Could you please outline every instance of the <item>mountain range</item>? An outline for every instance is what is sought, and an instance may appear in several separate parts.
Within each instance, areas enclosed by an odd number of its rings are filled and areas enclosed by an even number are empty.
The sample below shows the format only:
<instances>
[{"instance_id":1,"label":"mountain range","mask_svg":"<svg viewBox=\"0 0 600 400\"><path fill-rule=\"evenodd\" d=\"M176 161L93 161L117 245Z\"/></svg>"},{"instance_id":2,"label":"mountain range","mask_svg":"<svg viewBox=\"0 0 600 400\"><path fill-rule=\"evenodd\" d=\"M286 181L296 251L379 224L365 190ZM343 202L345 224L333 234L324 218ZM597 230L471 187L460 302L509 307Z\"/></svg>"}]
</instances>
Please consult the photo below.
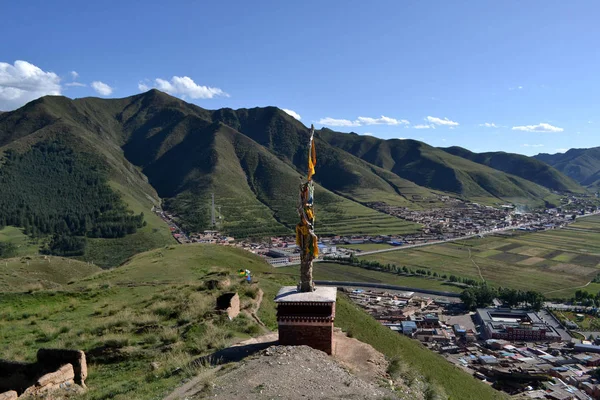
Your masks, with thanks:
<instances>
[{"instance_id":1,"label":"mountain range","mask_svg":"<svg viewBox=\"0 0 600 400\"><path fill-rule=\"evenodd\" d=\"M185 230L197 231L210 227L210 196L215 193L220 229L238 237L275 235L289 233L297 221L296 208L298 187L305 172L309 129L277 107L207 110L156 90L151 91L121 99L80 98L74 100L60 96L45 96L13 111L0 114L0 150L4 155L0 163L15 162L32 172L16 178L8 167L3 167L6 182L13 182L15 190L26 192L22 199L36 198L37 212L22 218L22 223L35 227L48 214L51 221L68 212L36 195L51 182L59 186L77 182L103 184L119 196L125 207L138 213L146 209L146 220L151 206L161 204L176 215ZM437 148L415 140L384 140L369 136L337 132L324 128L316 132L317 161L316 190L317 232L321 234L378 233L400 233L413 231L419 227L368 207L375 201L417 209L440 204L440 196L445 195L491 204L510 202L526 205L556 204L559 192L585 192L584 186L597 184L599 179L600 149L572 150L562 156L539 155L534 158L502 152L477 154L458 147ZM104 233L115 219L108 222L100 217L107 210L120 208L99 202L104 209L81 211L81 221L73 224L83 233L86 217L93 226L99 217ZM42 180L38 166L40 158L27 156L31 152L46 152L61 149L52 159L62 167L45 170ZM86 159L86 168L76 176L70 171ZM113 236L136 227L108 229ZM29 200L22 200L22 206L27 209ZM67 223L65 234L73 227Z\"/></svg>"},{"instance_id":2,"label":"mountain range","mask_svg":"<svg viewBox=\"0 0 600 400\"><path fill-rule=\"evenodd\" d=\"M541 153L533 157L552 166L567 176L568 176L585 186L596 189L600 188L600 147L585 149L571 149L564 153L550 154Z\"/></svg>"}]
</instances>

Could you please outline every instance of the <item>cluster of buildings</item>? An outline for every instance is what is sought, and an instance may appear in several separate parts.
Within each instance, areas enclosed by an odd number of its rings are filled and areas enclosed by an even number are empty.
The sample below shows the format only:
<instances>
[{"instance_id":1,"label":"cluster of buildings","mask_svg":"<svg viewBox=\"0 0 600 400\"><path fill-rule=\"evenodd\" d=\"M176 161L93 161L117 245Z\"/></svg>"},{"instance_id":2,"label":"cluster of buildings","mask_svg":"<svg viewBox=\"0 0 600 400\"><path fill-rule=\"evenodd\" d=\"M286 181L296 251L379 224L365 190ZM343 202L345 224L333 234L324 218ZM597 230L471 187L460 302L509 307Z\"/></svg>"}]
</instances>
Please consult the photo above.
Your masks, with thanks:
<instances>
[{"instance_id":1,"label":"cluster of buildings","mask_svg":"<svg viewBox=\"0 0 600 400\"><path fill-rule=\"evenodd\" d=\"M565 400L581 400L600 399L600 382L595 371L600 365L600 345L572 338L553 315L545 311L536 312L528 310L500 308L479 309L473 313L466 312L458 299L421 295L410 292L393 292L367 291L358 289L350 292L349 297L383 324L391 329L420 341L428 348L441 354L449 361L498 389L523 398Z\"/></svg>"},{"instance_id":2,"label":"cluster of buildings","mask_svg":"<svg viewBox=\"0 0 600 400\"><path fill-rule=\"evenodd\" d=\"M514 228L520 228L533 231L552 229L563 226L572 221L572 215L562 212L558 209L553 209L558 212L547 212L521 213L511 205L505 205L498 207L487 206L455 199L449 199L445 207L422 210L414 210L404 207L391 206L385 203L376 202L367 204L371 207L394 216L423 225L422 232L416 235L406 236L402 238L409 244L419 243L429 240L444 240Z\"/></svg>"}]
</instances>

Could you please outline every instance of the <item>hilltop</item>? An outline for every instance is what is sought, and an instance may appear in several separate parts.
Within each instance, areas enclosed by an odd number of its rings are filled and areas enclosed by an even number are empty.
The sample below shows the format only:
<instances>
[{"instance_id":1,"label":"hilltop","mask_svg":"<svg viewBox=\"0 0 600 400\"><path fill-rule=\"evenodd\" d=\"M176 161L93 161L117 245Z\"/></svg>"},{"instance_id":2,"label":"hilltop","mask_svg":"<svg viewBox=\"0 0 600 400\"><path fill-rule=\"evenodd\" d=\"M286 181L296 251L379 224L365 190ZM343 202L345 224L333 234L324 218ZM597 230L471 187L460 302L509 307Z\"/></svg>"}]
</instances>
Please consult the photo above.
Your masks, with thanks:
<instances>
[{"instance_id":1,"label":"hilltop","mask_svg":"<svg viewBox=\"0 0 600 400\"><path fill-rule=\"evenodd\" d=\"M0 334L3 342L12 344L2 350L2 358L25 361L34 359L38 347L56 347L77 348L85 351L90 366L88 380L88 399L154 398L165 395L191 377L227 373L218 385L225 385L239 365L235 363L220 369L208 363L191 363L204 356L276 329L274 296L281 286L295 283L288 276L272 274L272 268L257 256L235 248L211 245L190 245L186 246L171 246L146 252L134 257L122 267L72 280L56 290L35 290L27 292L0 293ZM399 386L419 392L472 400L503 398L501 394L475 379L416 342L384 327L351 303L344 295L339 294L335 325L384 355L396 367L388 371ZM218 295L233 291L239 293L242 313L233 320L216 313L214 307ZM237 274L238 268L248 268L253 272L254 282L248 286ZM57 269L64 267L67 276L69 267L66 260L53 259ZM258 382L247 390L254 391L263 382ZM379 386L379 381L370 384Z\"/></svg>"}]
</instances>

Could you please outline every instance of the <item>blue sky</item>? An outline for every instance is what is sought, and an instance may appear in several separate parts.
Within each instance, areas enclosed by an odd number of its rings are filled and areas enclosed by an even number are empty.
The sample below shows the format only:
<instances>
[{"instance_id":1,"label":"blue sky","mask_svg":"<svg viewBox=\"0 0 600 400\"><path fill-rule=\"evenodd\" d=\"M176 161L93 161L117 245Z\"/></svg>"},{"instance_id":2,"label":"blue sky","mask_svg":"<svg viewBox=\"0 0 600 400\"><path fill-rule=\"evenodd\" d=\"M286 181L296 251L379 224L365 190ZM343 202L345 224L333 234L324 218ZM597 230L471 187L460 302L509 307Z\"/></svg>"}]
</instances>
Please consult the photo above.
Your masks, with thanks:
<instances>
[{"instance_id":1,"label":"blue sky","mask_svg":"<svg viewBox=\"0 0 600 400\"><path fill-rule=\"evenodd\" d=\"M595 1L373 1L274 1L164 2L120 1L95 2L53 1L6 2L1 6L0 43L0 110L11 110L43 94L60 94L70 97L125 97L154 86L207 109L274 105L295 112L304 124L389 138L415 138L436 146L459 145L475 151L501 150L526 154L553 153L567 148L600 146L600 50L599 2Z\"/></svg>"}]
</instances>

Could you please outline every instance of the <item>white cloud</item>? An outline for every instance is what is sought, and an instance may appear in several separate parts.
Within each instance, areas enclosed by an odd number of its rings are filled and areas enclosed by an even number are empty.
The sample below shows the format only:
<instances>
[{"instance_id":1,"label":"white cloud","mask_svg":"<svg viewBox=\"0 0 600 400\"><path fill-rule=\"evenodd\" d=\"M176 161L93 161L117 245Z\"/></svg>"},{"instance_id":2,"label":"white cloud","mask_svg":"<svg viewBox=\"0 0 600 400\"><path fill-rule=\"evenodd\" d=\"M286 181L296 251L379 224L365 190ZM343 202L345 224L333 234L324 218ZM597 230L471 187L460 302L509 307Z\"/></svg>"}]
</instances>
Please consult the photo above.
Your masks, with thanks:
<instances>
[{"instance_id":1,"label":"white cloud","mask_svg":"<svg viewBox=\"0 0 600 400\"><path fill-rule=\"evenodd\" d=\"M407 138L401 137L397 138L400 140L407 140Z\"/></svg>"},{"instance_id":2,"label":"white cloud","mask_svg":"<svg viewBox=\"0 0 600 400\"><path fill-rule=\"evenodd\" d=\"M526 147L530 147L535 148L540 147L544 147L544 145L542 144L524 144L521 146Z\"/></svg>"},{"instance_id":3,"label":"white cloud","mask_svg":"<svg viewBox=\"0 0 600 400\"><path fill-rule=\"evenodd\" d=\"M283 108L285 109L281 109L289 115L298 120L301 120L301 116L293 110L287 109Z\"/></svg>"},{"instance_id":4,"label":"white cloud","mask_svg":"<svg viewBox=\"0 0 600 400\"><path fill-rule=\"evenodd\" d=\"M329 126L348 127L360 126L360 125L357 121L353 121L345 119L336 119L328 117L319 120L317 123L323 125Z\"/></svg>"},{"instance_id":5,"label":"white cloud","mask_svg":"<svg viewBox=\"0 0 600 400\"><path fill-rule=\"evenodd\" d=\"M418 124L420 125L414 125L413 128L418 129L427 129L434 128L434 129L436 128L432 125L422 124Z\"/></svg>"},{"instance_id":6,"label":"white cloud","mask_svg":"<svg viewBox=\"0 0 600 400\"><path fill-rule=\"evenodd\" d=\"M512 127L512 130L524 131L529 132L561 132L565 130L562 128L553 126L547 123L540 123L536 125L516 126Z\"/></svg>"},{"instance_id":7,"label":"white cloud","mask_svg":"<svg viewBox=\"0 0 600 400\"><path fill-rule=\"evenodd\" d=\"M518 86L519 91L520 90L523 89L523 86Z\"/></svg>"},{"instance_id":8,"label":"white cloud","mask_svg":"<svg viewBox=\"0 0 600 400\"><path fill-rule=\"evenodd\" d=\"M381 118L358 117L357 121L362 125L379 125L379 124L396 126L397 125L406 125L410 123L409 121L404 119L400 120L384 116L379 117Z\"/></svg>"},{"instance_id":9,"label":"white cloud","mask_svg":"<svg viewBox=\"0 0 600 400\"><path fill-rule=\"evenodd\" d=\"M147 91L151 89L147 84L143 82L139 82L138 85L138 89L143 92Z\"/></svg>"},{"instance_id":10,"label":"white cloud","mask_svg":"<svg viewBox=\"0 0 600 400\"><path fill-rule=\"evenodd\" d=\"M373 133L369 132L366 132L361 135L371 136L374 136Z\"/></svg>"},{"instance_id":11,"label":"white cloud","mask_svg":"<svg viewBox=\"0 0 600 400\"><path fill-rule=\"evenodd\" d=\"M69 82L71 83L66 83L65 86L72 87L85 87L88 85L78 82Z\"/></svg>"},{"instance_id":12,"label":"white cloud","mask_svg":"<svg viewBox=\"0 0 600 400\"><path fill-rule=\"evenodd\" d=\"M485 122L487 123L479 124L480 127L497 128L499 127L494 123L492 122L493 123Z\"/></svg>"},{"instance_id":13,"label":"white cloud","mask_svg":"<svg viewBox=\"0 0 600 400\"><path fill-rule=\"evenodd\" d=\"M428 116L425 120L432 124L444 126L457 126L460 124L459 123L448 119L448 118L441 119L436 117Z\"/></svg>"},{"instance_id":14,"label":"white cloud","mask_svg":"<svg viewBox=\"0 0 600 400\"><path fill-rule=\"evenodd\" d=\"M181 77L177 76L173 76L170 81L158 78L154 82L154 87L172 95L180 96L184 98L188 97L192 99L209 99L220 96L225 97L229 97L229 95L219 88L204 86L196 84L190 77L185 76ZM149 89L150 87L143 83L138 84L139 89L144 91Z\"/></svg>"},{"instance_id":15,"label":"white cloud","mask_svg":"<svg viewBox=\"0 0 600 400\"><path fill-rule=\"evenodd\" d=\"M376 118L366 117L359 116L356 120L352 121L347 119L337 119L328 117L320 119L317 123L322 125L333 126L354 127L358 126L381 125L390 125L394 126L403 125L407 125L411 123L408 120L402 119L399 120L394 118L387 117L382 115L380 118Z\"/></svg>"},{"instance_id":16,"label":"white cloud","mask_svg":"<svg viewBox=\"0 0 600 400\"><path fill-rule=\"evenodd\" d=\"M56 73L44 71L38 67L26 61L18 60L12 65L8 63L0 62L0 110L13 110L33 100L46 95L61 95L61 90L60 79Z\"/></svg>"},{"instance_id":17,"label":"white cloud","mask_svg":"<svg viewBox=\"0 0 600 400\"><path fill-rule=\"evenodd\" d=\"M565 153L570 149L566 148L559 148L555 150L557 151L555 152L561 153Z\"/></svg>"},{"instance_id":18,"label":"white cloud","mask_svg":"<svg viewBox=\"0 0 600 400\"><path fill-rule=\"evenodd\" d=\"M113 90L113 88L106 84L100 81L93 81L91 85L94 90L101 95L106 96L112 94Z\"/></svg>"},{"instance_id":19,"label":"white cloud","mask_svg":"<svg viewBox=\"0 0 600 400\"><path fill-rule=\"evenodd\" d=\"M76 71L71 71L70 73L73 80L74 80L78 79L79 75Z\"/></svg>"}]
</instances>

